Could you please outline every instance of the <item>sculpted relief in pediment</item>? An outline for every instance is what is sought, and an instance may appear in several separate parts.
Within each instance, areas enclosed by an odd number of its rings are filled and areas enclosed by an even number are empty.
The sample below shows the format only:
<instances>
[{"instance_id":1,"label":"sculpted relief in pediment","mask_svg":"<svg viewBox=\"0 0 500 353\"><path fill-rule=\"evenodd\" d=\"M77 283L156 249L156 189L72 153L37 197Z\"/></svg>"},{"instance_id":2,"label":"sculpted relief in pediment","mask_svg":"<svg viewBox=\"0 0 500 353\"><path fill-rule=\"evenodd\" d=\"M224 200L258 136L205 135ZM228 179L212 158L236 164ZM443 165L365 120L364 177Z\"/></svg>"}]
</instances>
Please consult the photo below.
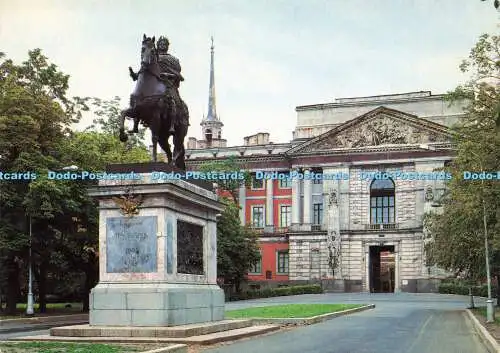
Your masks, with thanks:
<instances>
[{"instance_id":1,"label":"sculpted relief in pediment","mask_svg":"<svg viewBox=\"0 0 500 353\"><path fill-rule=\"evenodd\" d=\"M444 134L438 133L419 127L413 126L408 123L386 116L378 116L367 121L349 127L344 130L334 133L310 145L302 151L307 152L307 151L322 150L334 148L351 148L382 145L389 144L413 144L435 142L444 142L448 141L448 137Z\"/></svg>"}]
</instances>

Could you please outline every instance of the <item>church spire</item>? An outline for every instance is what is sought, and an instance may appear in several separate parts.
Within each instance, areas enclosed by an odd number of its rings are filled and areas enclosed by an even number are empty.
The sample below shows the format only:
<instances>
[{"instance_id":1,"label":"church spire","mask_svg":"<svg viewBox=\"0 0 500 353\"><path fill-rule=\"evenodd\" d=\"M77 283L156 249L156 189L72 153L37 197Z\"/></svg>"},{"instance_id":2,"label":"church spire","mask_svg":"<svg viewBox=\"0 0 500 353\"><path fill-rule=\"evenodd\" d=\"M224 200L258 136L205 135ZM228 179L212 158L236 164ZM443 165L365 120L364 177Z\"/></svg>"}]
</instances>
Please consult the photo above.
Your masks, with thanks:
<instances>
[{"instance_id":1,"label":"church spire","mask_svg":"<svg viewBox=\"0 0 500 353\"><path fill-rule=\"evenodd\" d=\"M218 120L216 109L216 98L215 89L214 66L214 50L213 37L211 37L211 54L210 73L209 92L208 113L206 117L207 120L211 120L214 121Z\"/></svg>"},{"instance_id":2,"label":"church spire","mask_svg":"<svg viewBox=\"0 0 500 353\"><path fill-rule=\"evenodd\" d=\"M202 130L202 134L204 137L206 142L205 147L210 147L215 145L220 146L225 145L226 141L222 139L222 130L223 124L220 119L217 115L216 108L215 81L214 76L214 51L213 36L211 39L211 51L210 74L209 91L208 112L201 122Z\"/></svg>"}]
</instances>

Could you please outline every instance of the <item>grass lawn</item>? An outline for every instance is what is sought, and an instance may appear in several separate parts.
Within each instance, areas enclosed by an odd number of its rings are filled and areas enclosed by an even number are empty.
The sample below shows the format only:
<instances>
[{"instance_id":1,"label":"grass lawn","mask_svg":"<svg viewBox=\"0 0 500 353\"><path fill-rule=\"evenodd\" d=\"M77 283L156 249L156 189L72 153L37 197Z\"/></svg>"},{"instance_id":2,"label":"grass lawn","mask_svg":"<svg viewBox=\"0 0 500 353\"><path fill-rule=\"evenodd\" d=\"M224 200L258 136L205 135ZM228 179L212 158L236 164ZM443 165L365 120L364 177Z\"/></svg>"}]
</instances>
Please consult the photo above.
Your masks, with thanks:
<instances>
[{"instance_id":1,"label":"grass lawn","mask_svg":"<svg viewBox=\"0 0 500 353\"><path fill-rule=\"evenodd\" d=\"M486 323L486 307L479 307L471 310L478 320L486 329L496 340L496 341L500 343L500 307L495 307L495 323Z\"/></svg>"},{"instance_id":2,"label":"grass lawn","mask_svg":"<svg viewBox=\"0 0 500 353\"><path fill-rule=\"evenodd\" d=\"M0 342L0 352L5 353L118 353L139 352L155 348L148 348L136 346L126 346L102 344L80 343L47 342L24 342L20 343L8 342Z\"/></svg>"},{"instance_id":3,"label":"grass lawn","mask_svg":"<svg viewBox=\"0 0 500 353\"><path fill-rule=\"evenodd\" d=\"M486 307L479 307L477 308L472 310L472 311L477 313L483 317L486 318ZM499 307L495 307L495 323L496 325L500 325L500 309Z\"/></svg>"},{"instance_id":4,"label":"grass lawn","mask_svg":"<svg viewBox=\"0 0 500 353\"><path fill-rule=\"evenodd\" d=\"M360 307L365 304L290 304L288 305L283 305L260 307L255 307L244 309L228 311L226 313L226 317L235 319L238 318L306 318L329 313L337 312Z\"/></svg>"},{"instance_id":5,"label":"grass lawn","mask_svg":"<svg viewBox=\"0 0 500 353\"><path fill-rule=\"evenodd\" d=\"M62 315L74 313L80 313L82 310L82 303L68 303L53 303L47 304L47 310L44 314L39 313L39 304L34 304L35 315L38 317L42 316L55 315ZM0 319L18 318L26 316L26 303L17 304L17 314L13 316L9 316L5 315L0 311Z\"/></svg>"},{"instance_id":6,"label":"grass lawn","mask_svg":"<svg viewBox=\"0 0 500 353\"><path fill-rule=\"evenodd\" d=\"M168 347L170 344L143 343L145 344L123 344L81 343L59 342L0 342L0 352L3 353L123 353L142 352L155 349Z\"/></svg>"}]
</instances>

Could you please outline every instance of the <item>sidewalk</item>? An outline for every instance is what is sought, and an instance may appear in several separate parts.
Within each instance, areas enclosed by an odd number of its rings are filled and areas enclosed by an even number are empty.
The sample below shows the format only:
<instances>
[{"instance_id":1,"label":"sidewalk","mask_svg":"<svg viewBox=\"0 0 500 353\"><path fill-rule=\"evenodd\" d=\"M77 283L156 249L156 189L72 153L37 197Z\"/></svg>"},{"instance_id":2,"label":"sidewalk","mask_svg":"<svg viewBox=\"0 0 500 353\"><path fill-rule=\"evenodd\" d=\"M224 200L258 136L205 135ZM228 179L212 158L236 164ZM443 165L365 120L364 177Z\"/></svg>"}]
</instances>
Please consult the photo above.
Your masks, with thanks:
<instances>
[{"instance_id":1,"label":"sidewalk","mask_svg":"<svg viewBox=\"0 0 500 353\"><path fill-rule=\"evenodd\" d=\"M77 314L38 317L10 319L0 320L0 334L41 330L48 329L53 327L83 324L88 324L88 313L79 313Z\"/></svg>"}]
</instances>

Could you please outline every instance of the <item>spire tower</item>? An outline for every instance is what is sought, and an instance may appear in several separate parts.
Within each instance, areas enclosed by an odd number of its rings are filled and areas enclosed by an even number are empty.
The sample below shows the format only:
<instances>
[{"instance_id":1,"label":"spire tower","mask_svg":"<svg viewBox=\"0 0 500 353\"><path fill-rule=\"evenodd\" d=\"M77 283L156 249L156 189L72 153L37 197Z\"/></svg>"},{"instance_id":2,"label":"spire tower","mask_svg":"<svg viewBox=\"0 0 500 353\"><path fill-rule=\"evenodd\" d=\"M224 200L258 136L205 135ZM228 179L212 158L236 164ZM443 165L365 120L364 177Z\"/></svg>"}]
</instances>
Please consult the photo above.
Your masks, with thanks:
<instances>
[{"instance_id":1,"label":"spire tower","mask_svg":"<svg viewBox=\"0 0 500 353\"><path fill-rule=\"evenodd\" d=\"M217 115L216 106L215 78L214 59L214 44L213 37L211 37L211 48L210 46L211 53L210 68L209 89L208 110L207 115L203 118L201 123L202 129L202 134L204 137L208 148L209 146L219 145L219 143L212 143L216 141L222 142L226 140L222 140L221 131L223 124Z\"/></svg>"},{"instance_id":2,"label":"spire tower","mask_svg":"<svg viewBox=\"0 0 500 353\"><path fill-rule=\"evenodd\" d=\"M211 37L211 53L210 70L209 93L208 112L207 116L207 120L218 120L218 119L216 111L216 101L215 86L214 63L214 48L213 37Z\"/></svg>"}]
</instances>

